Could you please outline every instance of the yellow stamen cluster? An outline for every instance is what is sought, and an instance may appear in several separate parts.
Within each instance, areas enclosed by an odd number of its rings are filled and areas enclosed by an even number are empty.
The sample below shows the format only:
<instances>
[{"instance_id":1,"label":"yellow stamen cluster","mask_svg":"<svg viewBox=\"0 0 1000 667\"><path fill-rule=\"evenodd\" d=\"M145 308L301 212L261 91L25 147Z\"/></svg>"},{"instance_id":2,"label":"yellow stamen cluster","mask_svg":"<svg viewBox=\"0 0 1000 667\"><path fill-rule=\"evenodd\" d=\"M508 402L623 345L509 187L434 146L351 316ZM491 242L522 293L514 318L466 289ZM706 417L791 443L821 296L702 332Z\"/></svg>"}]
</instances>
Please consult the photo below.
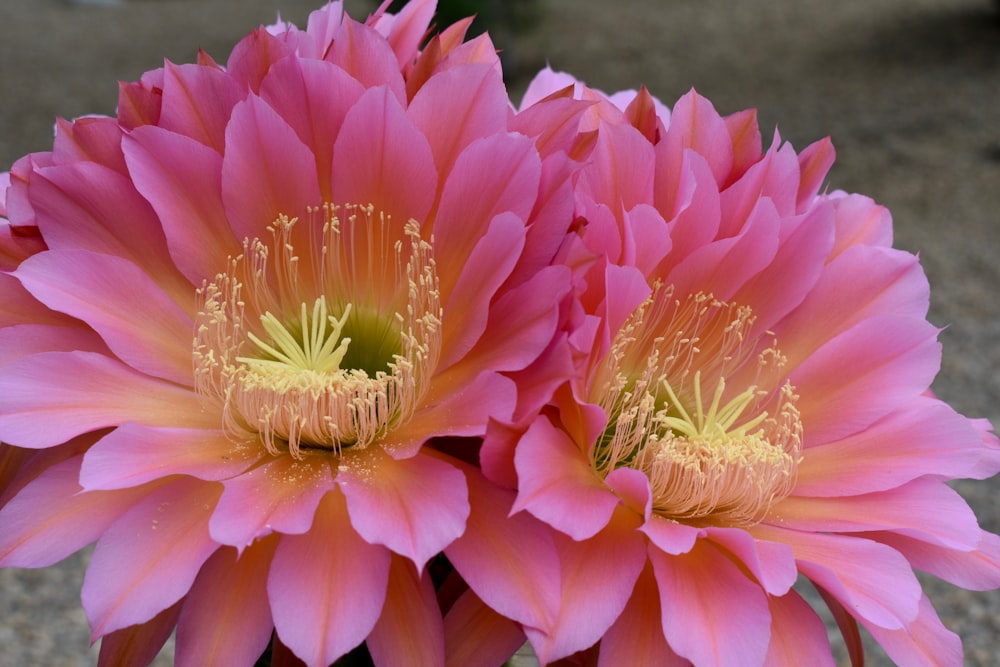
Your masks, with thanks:
<instances>
[{"instance_id":1,"label":"yellow stamen cluster","mask_svg":"<svg viewBox=\"0 0 1000 667\"><path fill-rule=\"evenodd\" d=\"M603 438L592 449L592 464L602 476L625 465L644 472L650 480L654 511L664 517L692 523L747 525L759 521L773 503L791 490L800 456L802 426L795 406L796 396L790 384L778 381L782 358L772 340L763 350L761 341L747 340L755 319L749 308L727 304L702 293L675 300L671 289L658 287L617 335L594 389L610 420ZM734 376L745 385L733 390L726 381Z\"/></svg>"},{"instance_id":2,"label":"yellow stamen cluster","mask_svg":"<svg viewBox=\"0 0 1000 667\"><path fill-rule=\"evenodd\" d=\"M325 205L321 237L310 243L314 251L302 267L292 238L309 240L309 230L296 230L297 220L281 217L270 227L272 242L244 241L244 253L229 262L229 268L199 290L200 309L193 349L197 391L208 401L221 405L224 427L239 440L258 439L273 455L285 450L300 459L305 448L341 453L347 447L363 449L411 417L437 363L440 347L441 306L431 245L422 239L418 222L412 220L399 231L371 207L346 206L346 220L340 219L341 208Z\"/></svg>"}]
</instances>

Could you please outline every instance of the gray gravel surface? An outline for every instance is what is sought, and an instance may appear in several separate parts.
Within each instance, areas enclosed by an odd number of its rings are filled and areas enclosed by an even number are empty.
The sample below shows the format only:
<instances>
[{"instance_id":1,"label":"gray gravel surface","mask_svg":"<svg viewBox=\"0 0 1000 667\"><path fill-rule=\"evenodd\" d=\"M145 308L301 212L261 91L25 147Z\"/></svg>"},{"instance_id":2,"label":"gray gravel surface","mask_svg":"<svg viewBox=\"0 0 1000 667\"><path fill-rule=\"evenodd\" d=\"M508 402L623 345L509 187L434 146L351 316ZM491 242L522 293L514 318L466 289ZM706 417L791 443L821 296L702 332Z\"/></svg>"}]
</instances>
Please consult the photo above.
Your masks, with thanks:
<instances>
[{"instance_id":1,"label":"gray gravel surface","mask_svg":"<svg viewBox=\"0 0 1000 667\"><path fill-rule=\"evenodd\" d=\"M762 128L776 128L798 148L830 134L839 153L829 181L835 187L870 195L894 211L897 246L919 252L932 285L931 321L943 327L944 361L935 389L963 413L1000 422L1000 261L1000 17L989 0L674 0L541 0L534 29L499 40L512 71L511 88L523 89L526 75L548 61L607 91L644 85L668 104L694 86L724 113L757 106ZM275 11L300 24L316 2L293 0L133 0L71 3L66 0L0 0L0 171L24 153L49 148L53 118L114 112L118 79L131 80L163 61L190 62L199 47L221 60L248 28L274 20ZM78 597L86 555L75 556L47 570L0 570L0 665L94 665L96 659ZM970 593L927 578L925 584L944 622L965 639L967 666L1000 665L1000 592ZM999 480L957 484L988 530L1000 532ZM360 16L370 4L348 0L348 10ZM868 664L892 664L874 648ZM157 664L172 662L169 647Z\"/></svg>"}]
</instances>

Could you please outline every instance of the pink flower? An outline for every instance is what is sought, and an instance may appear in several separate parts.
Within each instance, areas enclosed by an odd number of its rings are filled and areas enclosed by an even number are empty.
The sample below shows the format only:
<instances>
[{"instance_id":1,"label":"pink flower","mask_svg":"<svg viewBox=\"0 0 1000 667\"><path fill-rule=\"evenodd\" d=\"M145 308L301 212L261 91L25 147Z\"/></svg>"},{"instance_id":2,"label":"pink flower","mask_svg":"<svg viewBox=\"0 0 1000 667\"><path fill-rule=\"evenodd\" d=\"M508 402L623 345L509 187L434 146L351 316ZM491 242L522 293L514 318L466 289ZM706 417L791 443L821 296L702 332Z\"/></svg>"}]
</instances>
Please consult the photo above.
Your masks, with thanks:
<instances>
[{"instance_id":1,"label":"pink flower","mask_svg":"<svg viewBox=\"0 0 1000 667\"><path fill-rule=\"evenodd\" d=\"M556 332L558 314L550 304L570 291L569 269L551 265L573 209L565 154L540 155L532 139L509 130L510 109L495 52L486 36L464 42L465 21L418 49L434 10L434 2L417 0L394 16L380 10L364 25L344 16L338 1L312 14L305 31L284 23L254 32L237 45L224 68L202 53L194 65L167 64L122 87L117 118L92 117L59 123L52 152L23 157L1 184L2 327L0 336L0 566L43 567L97 540L82 597L104 664L149 660L176 625L178 664L252 664L273 636L309 665L326 665L365 641L377 664L443 664L445 651L464 651L462 628L481 621L501 627L508 655L524 636L467 594L444 623L426 565L462 535L486 531L496 491L469 465L491 418L506 422L546 401L546 352ZM460 549L454 556L472 580L487 577Z\"/></svg>"},{"instance_id":2,"label":"pink flower","mask_svg":"<svg viewBox=\"0 0 1000 667\"><path fill-rule=\"evenodd\" d=\"M797 153L777 137L764 153L753 112L721 117L707 100L691 91L665 115L644 90L611 102L545 74L522 113L556 117L567 96L598 101L567 149L588 159L575 188L579 241L562 256L575 271L577 288L563 321L577 364L576 376L519 438L490 438L483 449L484 474L518 489L514 507L552 526L562 597L549 632L526 630L543 664L580 652L599 665L833 665L824 623L792 586L800 576L813 582L839 621L855 658L857 622L864 626L898 664L961 665L961 642L939 620L912 571L919 568L966 588L985 589L1000 586L1000 538L980 529L970 508L945 482L958 478L985 478L1000 470L1000 444L985 422L964 419L928 391L939 366L938 330L927 322L928 287L917 257L893 248L889 212L863 196L819 191L835 155L828 139Z\"/></svg>"}]
</instances>

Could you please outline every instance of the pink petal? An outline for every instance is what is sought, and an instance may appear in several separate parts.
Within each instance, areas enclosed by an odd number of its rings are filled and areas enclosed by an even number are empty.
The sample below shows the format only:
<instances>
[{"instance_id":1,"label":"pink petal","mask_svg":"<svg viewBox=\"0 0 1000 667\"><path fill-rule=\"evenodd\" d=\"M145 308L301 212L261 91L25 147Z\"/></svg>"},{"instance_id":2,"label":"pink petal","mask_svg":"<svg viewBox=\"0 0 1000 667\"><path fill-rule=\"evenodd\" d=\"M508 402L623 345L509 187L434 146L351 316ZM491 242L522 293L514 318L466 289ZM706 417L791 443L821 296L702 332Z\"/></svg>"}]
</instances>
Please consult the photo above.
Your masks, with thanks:
<instances>
[{"instance_id":1,"label":"pink petal","mask_svg":"<svg viewBox=\"0 0 1000 667\"><path fill-rule=\"evenodd\" d=\"M792 549L785 544L756 539L745 530L739 528L709 527L705 529L708 539L726 550L751 573L769 596L784 596L795 582L798 574Z\"/></svg>"},{"instance_id":2,"label":"pink petal","mask_svg":"<svg viewBox=\"0 0 1000 667\"><path fill-rule=\"evenodd\" d=\"M621 211L627 211L642 203L652 202L653 193L654 153L652 145L634 128L628 125L617 125L608 123L601 126L597 136L597 141L587 167L582 173L578 187L595 201L608 205L617 218Z\"/></svg>"},{"instance_id":3,"label":"pink petal","mask_svg":"<svg viewBox=\"0 0 1000 667\"><path fill-rule=\"evenodd\" d=\"M527 510L536 517L577 540L590 538L606 526L619 502L593 471L587 457L563 431L554 427L546 416L536 419L518 443L515 455L515 463L518 475L518 495L511 511Z\"/></svg>"},{"instance_id":4,"label":"pink petal","mask_svg":"<svg viewBox=\"0 0 1000 667\"><path fill-rule=\"evenodd\" d=\"M761 160L752 165L734 184L724 190L721 197L722 211L722 223L718 234L723 237L732 235L738 231L763 199L771 203L781 217L790 216L796 214L796 201L799 172L798 158L792 146L786 144L778 148L778 139L776 135L774 145Z\"/></svg>"},{"instance_id":5,"label":"pink petal","mask_svg":"<svg viewBox=\"0 0 1000 667\"><path fill-rule=\"evenodd\" d=\"M326 61L295 58L286 58L275 64L261 85L260 96L292 127L303 144L312 148L315 158L315 166L324 201L333 201L331 192L334 144L346 115L364 92L363 86L343 70Z\"/></svg>"},{"instance_id":6,"label":"pink petal","mask_svg":"<svg viewBox=\"0 0 1000 667\"><path fill-rule=\"evenodd\" d=\"M320 206L323 202L318 183L314 156L311 150L299 140L294 131L273 109L258 97L252 96L235 106L226 131L226 148L222 168L222 195L228 219L236 238L269 239L271 234L265 229L281 215L308 220L307 207Z\"/></svg>"},{"instance_id":7,"label":"pink petal","mask_svg":"<svg viewBox=\"0 0 1000 667\"><path fill-rule=\"evenodd\" d=\"M0 366L4 366L17 360L36 354L54 351L70 352L76 350L98 353L108 355L110 351L104 341L92 330L85 327L81 322L80 326L56 326L37 324L27 324L8 326L0 329Z\"/></svg>"},{"instance_id":8,"label":"pink petal","mask_svg":"<svg viewBox=\"0 0 1000 667\"><path fill-rule=\"evenodd\" d=\"M800 179L797 197L797 208L801 209L808 205L817 194L827 174L834 163L836 154L832 142L828 136L806 147L798 156L800 169Z\"/></svg>"},{"instance_id":9,"label":"pink petal","mask_svg":"<svg viewBox=\"0 0 1000 667\"><path fill-rule=\"evenodd\" d=\"M95 116L76 118L71 123L59 118L56 122L56 134L53 144L53 159L56 164L68 164L74 162L89 161L109 167L123 174L127 173L120 146L124 130L114 118Z\"/></svg>"},{"instance_id":10,"label":"pink petal","mask_svg":"<svg viewBox=\"0 0 1000 667\"><path fill-rule=\"evenodd\" d=\"M219 415L205 414L196 393L136 372L116 360L91 352L44 352L9 364L0 371L0 439L23 447L44 447L54 445L80 434L130 421L148 425L168 425L197 428L218 428Z\"/></svg>"},{"instance_id":11,"label":"pink petal","mask_svg":"<svg viewBox=\"0 0 1000 667\"><path fill-rule=\"evenodd\" d=\"M222 154L225 146L225 133L226 125L233 107L242 98L244 93L236 82L226 71L213 67L188 64L178 66L168 61L164 65L163 100L158 125L165 129L192 138Z\"/></svg>"},{"instance_id":12,"label":"pink petal","mask_svg":"<svg viewBox=\"0 0 1000 667\"><path fill-rule=\"evenodd\" d=\"M193 284L200 285L202 280L212 278L227 266L228 257L237 254L240 245L230 228L222 201L222 156L194 140L153 126L143 126L130 133L123 141L123 149L135 187L149 201L161 221L170 254L176 265Z\"/></svg>"},{"instance_id":13,"label":"pink petal","mask_svg":"<svg viewBox=\"0 0 1000 667\"><path fill-rule=\"evenodd\" d=\"M280 640L310 667L325 667L366 639L381 615L390 571L391 555L385 548L368 544L351 527L343 495L335 491L326 495L318 509L312 530L301 535L286 535L281 537L271 565L267 589L275 626Z\"/></svg>"},{"instance_id":14,"label":"pink petal","mask_svg":"<svg viewBox=\"0 0 1000 667\"><path fill-rule=\"evenodd\" d=\"M805 664L816 667L835 667L826 628L822 620L805 600L794 591L780 597L768 597L768 603L772 621L771 634L767 655L763 664L775 667L798 667Z\"/></svg>"},{"instance_id":15,"label":"pink petal","mask_svg":"<svg viewBox=\"0 0 1000 667\"><path fill-rule=\"evenodd\" d=\"M336 37L333 41L325 59L343 68L367 88L385 86L400 103L406 100L405 85L396 56L389 44L377 31L346 16Z\"/></svg>"},{"instance_id":16,"label":"pink petal","mask_svg":"<svg viewBox=\"0 0 1000 667\"><path fill-rule=\"evenodd\" d=\"M409 459L397 460L375 447L342 461L337 482L346 500L352 526L369 543L382 545L410 559L421 573L428 560L462 534L470 510L465 475L444 461L419 453Z\"/></svg>"},{"instance_id":17,"label":"pink petal","mask_svg":"<svg viewBox=\"0 0 1000 667\"><path fill-rule=\"evenodd\" d=\"M460 269L484 234L488 226L497 215L507 212L524 221L528 220L536 199L541 173L541 162L529 138L516 135L499 134L474 141L460 154L452 171L445 182L433 230L435 237L435 251L438 257L448 257L455 267L438 265L443 301L447 300L457 281Z\"/></svg>"},{"instance_id":18,"label":"pink petal","mask_svg":"<svg viewBox=\"0 0 1000 667\"><path fill-rule=\"evenodd\" d=\"M82 320L96 330L116 355L138 371L185 386L193 385L190 344L193 322L190 314L169 298L145 272L127 260L86 251L56 250L38 254L24 261L15 273L23 286L49 307Z\"/></svg>"},{"instance_id":19,"label":"pink petal","mask_svg":"<svg viewBox=\"0 0 1000 667\"><path fill-rule=\"evenodd\" d=\"M769 641L771 620L766 596L759 586L744 575L738 567L708 541L701 539L689 553L673 556L650 549L650 557L661 599L663 632L673 651L700 666L717 665L762 664Z\"/></svg>"},{"instance_id":20,"label":"pink petal","mask_svg":"<svg viewBox=\"0 0 1000 667\"><path fill-rule=\"evenodd\" d=\"M879 246L888 248L892 245L893 233L891 213L885 207L877 204L867 196L853 194L833 193L828 198L835 203L837 214L837 242L832 256L838 256L844 249L859 245Z\"/></svg>"},{"instance_id":21,"label":"pink petal","mask_svg":"<svg viewBox=\"0 0 1000 667\"><path fill-rule=\"evenodd\" d=\"M635 585L628 603L616 621L601 640L598 667L618 667L624 665L641 665L651 667L687 667L690 663L676 654L665 639L661 622L661 611L659 594L651 566L647 565L643 570Z\"/></svg>"},{"instance_id":22,"label":"pink petal","mask_svg":"<svg viewBox=\"0 0 1000 667\"><path fill-rule=\"evenodd\" d=\"M473 591L467 590L450 608L444 620L446 667L466 667L470 665L500 665L509 658L524 644L525 636L516 623L498 614L480 600Z\"/></svg>"},{"instance_id":23,"label":"pink petal","mask_svg":"<svg viewBox=\"0 0 1000 667\"><path fill-rule=\"evenodd\" d=\"M179 602L165 609L149 620L143 623L126 627L107 634L101 638L98 667L117 667L121 665L148 665L154 661L163 646L175 629L182 603Z\"/></svg>"},{"instance_id":24,"label":"pink petal","mask_svg":"<svg viewBox=\"0 0 1000 667\"><path fill-rule=\"evenodd\" d=\"M445 642L443 622L434 587L429 574L418 575L411 562L394 556L390 567L388 591L382 613L367 640L367 646L375 665L445 665Z\"/></svg>"},{"instance_id":25,"label":"pink petal","mask_svg":"<svg viewBox=\"0 0 1000 667\"><path fill-rule=\"evenodd\" d=\"M752 528L751 533L763 539L789 544L793 550L801 573L827 591L856 617L888 629L904 628L916 615L921 589L907 561L895 550L870 540L845 535L800 532L762 524Z\"/></svg>"},{"instance_id":26,"label":"pink petal","mask_svg":"<svg viewBox=\"0 0 1000 667\"><path fill-rule=\"evenodd\" d=\"M262 80L273 64L292 53L292 47L270 34L264 28L255 30L244 38L236 45L231 53L226 65L226 70L233 79L243 86L248 88L254 92L258 91Z\"/></svg>"},{"instance_id":27,"label":"pink petal","mask_svg":"<svg viewBox=\"0 0 1000 667\"><path fill-rule=\"evenodd\" d=\"M436 5L435 0L415 0L404 5L394 17L387 33L386 38L396 54L399 67L404 68L410 64L414 57L420 44L424 39L430 29L430 24L434 16Z\"/></svg>"},{"instance_id":28,"label":"pink petal","mask_svg":"<svg viewBox=\"0 0 1000 667\"><path fill-rule=\"evenodd\" d=\"M564 657L590 646L599 640L619 617L632 595L635 584L646 563L646 542L641 533L636 531L634 516L628 516L628 511L620 507L618 517L603 530L592 538L580 541L561 535L556 535L562 574L562 602L556 626L546 633L525 629L542 664Z\"/></svg>"},{"instance_id":29,"label":"pink petal","mask_svg":"<svg viewBox=\"0 0 1000 667\"><path fill-rule=\"evenodd\" d=\"M661 143L655 146L657 162L656 167L655 206L669 222L673 253L667 260L674 264L684 259L694 251L715 239L721 222L721 199L711 168L704 157L691 150L684 151L678 165L666 162L667 158L663 153L666 147Z\"/></svg>"},{"instance_id":30,"label":"pink petal","mask_svg":"<svg viewBox=\"0 0 1000 667\"><path fill-rule=\"evenodd\" d=\"M729 174L733 164L733 150L728 128L709 100L699 95L693 89L678 100L672 108L670 122L665 136L661 141L664 158L676 164L684 150L689 148L704 156L711 168L716 181L720 186L724 183Z\"/></svg>"},{"instance_id":31,"label":"pink petal","mask_svg":"<svg viewBox=\"0 0 1000 667\"><path fill-rule=\"evenodd\" d=\"M875 640L884 648L888 656L897 664L909 667L960 667L963 663L963 651L960 637L942 624L926 595L921 597L918 616L906 629L888 630L873 624L864 624Z\"/></svg>"},{"instance_id":32,"label":"pink petal","mask_svg":"<svg viewBox=\"0 0 1000 667\"><path fill-rule=\"evenodd\" d=\"M774 507L773 516L782 527L803 531L822 532L862 532L876 530L885 530L952 548L963 549L974 547L981 533L974 514L962 497L940 480L921 477L895 489L856 496L818 498L788 497Z\"/></svg>"},{"instance_id":33,"label":"pink petal","mask_svg":"<svg viewBox=\"0 0 1000 667\"><path fill-rule=\"evenodd\" d=\"M937 329L922 319L891 316L877 316L869 319L827 342L791 373L790 379L800 397L796 405L800 412L807 445L828 442L860 431L925 391L938 370L940 362L940 346L936 341Z\"/></svg>"},{"instance_id":34,"label":"pink petal","mask_svg":"<svg viewBox=\"0 0 1000 667\"><path fill-rule=\"evenodd\" d=\"M464 467L469 483L469 497L471 509L465 533L445 549L445 554L476 595L503 616L544 632L550 629L555 623L560 602L560 567L549 528L523 512L509 516L514 496L513 492L495 486L470 467Z\"/></svg>"},{"instance_id":35,"label":"pink petal","mask_svg":"<svg viewBox=\"0 0 1000 667\"><path fill-rule=\"evenodd\" d=\"M679 555L689 553L695 546L698 539L704 535L702 529L684 524L654 514L647 518L642 530L659 551L671 555Z\"/></svg>"},{"instance_id":36,"label":"pink petal","mask_svg":"<svg viewBox=\"0 0 1000 667\"><path fill-rule=\"evenodd\" d=\"M525 231L523 221L511 214L501 214L492 220L487 230L470 254L452 291L443 305L442 332L442 356L438 368L444 369L461 359L472 349L483 334L490 314L490 306L496 291L507 278L516 262L524 245Z\"/></svg>"},{"instance_id":37,"label":"pink petal","mask_svg":"<svg viewBox=\"0 0 1000 667\"><path fill-rule=\"evenodd\" d=\"M322 499L334 486L328 461L322 456L297 461L290 456L284 454L224 482L224 490L209 523L209 529L213 539L221 543L234 546L241 550L258 538L276 532L290 534L306 533L314 521L314 516Z\"/></svg>"},{"instance_id":38,"label":"pink petal","mask_svg":"<svg viewBox=\"0 0 1000 667\"><path fill-rule=\"evenodd\" d=\"M808 449L799 467L795 491L796 496L824 497L861 494L890 489L930 473L946 478L963 478L978 463L982 452L982 444L967 419L939 400L927 397L919 397L905 407L890 414L861 431L844 439Z\"/></svg>"},{"instance_id":39,"label":"pink petal","mask_svg":"<svg viewBox=\"0 0 1000 667\"><path fill-rule=\"evenodd\" d=\"M414 123L427 137L431 146L439 173L449 174L459 154L474 140L505 131L508 107L506 90L499 72L489 64L477 64L459 66L434 75L425 83L411 100L407 113Z\"/></svg>"},{"instance_id":40,"label":"pink petal","mask_svg":"<svg viewBox=\"0 0 1000 667\"><path fill-rule=\"evenodd\" d=\"M336 176L333 185L334 202L364 205L373 204L377 210L388 214L399 229L411 218L423 223L429 213L438 189L438 176L427 139L413 124L394 95L384 87L367 90L347 114L334 147L333 172Z\"/></svg>"},{"instance_id":41,"label":"pink petal","mask_svg":"<svg viewBox=\"0 0 1000 667\"><path fill-rule=\"evenodd\" d=\"M253 665L264 651L270 641L273 627L266 587L268 572L277 542L276 538L258 542L238 556L235 549L219 548L203 565L186 598L178 623L175 662L179 667L209 665Z\"/></svg>"},{"instance_id":42,"label":"pink petal","mask_svg":"<svg viewBox=\"0 0 1000 667\"><path fill-rule=\"evenodd\" d=\"M102 438L87 450L80 474L80 483L88 490L128 488L175 474L187 475L209 481L217 481L238 475L263 455L263 451L235 443L221 428L212 430L163 427L149 427L129 422L120 426Z\"/></svg>"},{"instance_id":43,"label":"pink petal","mask_svg":"<svg viewBox=\"0 0 1000 667\"><path fill-rule=\"evenodd\" d=\"M219 546L209 537L207 522L220 491L219 485L181 477L159 488L134 505L107 530L98 542L84 580L82 597L94 638L133 624L145 622L186 595L201 566Z\"/></svg>"},{"instance_id":44,"label":"pink petal","mask_svg":"<svg viewBox=\"0 0 1000 667\"><path fill-rule=\"evenodd\" d=\"M0 509L0 523L4 528L0 533L0 567L45 567L59 561L94 541L133 504L149 493L149 489L135 489L119 492L82 492L78 480L82 456L78 455L53 465L27 484Z\"/></svg>"},{"instance_id":45,"label":"pink petal","mask_svg":"<svg viewBox=\"0 0 1000 667\"><path fill-rule=\"evenodd\" d=\"M994 534L982 531L974 549L953 549L895 533L872 533L872 538L889 546L903 554L914 568L934 575L957 586L972 590L990 590L1000 587L1000 537Z\"/></svg>"}]
</instances>

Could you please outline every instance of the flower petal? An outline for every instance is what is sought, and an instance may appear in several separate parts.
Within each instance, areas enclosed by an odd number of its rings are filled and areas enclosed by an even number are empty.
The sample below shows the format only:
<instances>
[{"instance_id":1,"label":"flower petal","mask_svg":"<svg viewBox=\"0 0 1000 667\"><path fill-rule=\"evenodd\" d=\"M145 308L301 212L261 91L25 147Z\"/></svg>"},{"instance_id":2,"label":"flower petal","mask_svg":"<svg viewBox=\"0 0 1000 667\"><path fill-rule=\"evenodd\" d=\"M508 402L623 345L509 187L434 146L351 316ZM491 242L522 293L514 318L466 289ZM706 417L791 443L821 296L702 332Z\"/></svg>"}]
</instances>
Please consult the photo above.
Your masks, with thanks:
<instances>
[{"instance_id":1,"label":"flower petal","mask_svg":"<svg viewBox=\"0 0 1000 667\"><path fill-rule=\"evenodd\" d=\"M165 609L148 621L120 629L103 636L100 643L100 651L98 659L98 667L116 667L122 665L150 665L175 629L182 603L179 602Z\"/></svg>"},{"instance_id":2,"label":"flower petal","mask_svg":"<svg viewBox=\"0 0 1000 667\"><path fill-rule=\"evenodd\" d=\"M204 413L195 392L144 375L109 357L91 352L44 352L9 364L0 371L0 439L19 446L30 447L52 446L80 434L130 421L151 425L168 425L197 428L218 428L218 419Z\"/></svg>"},{"instance_id":3,"label":"flower petal","mask_svg":"<svg viewBox=\"0 0 1000 667\"><path fill-rule=\"evenodd\" d=\"M260 541L238 555L234 548L220 548L203 565L186 599L177 624L176 663L179 667L206 665L236 665L253 664L264 651L270 641L273 627L266 589L268 571L277 542L277 537Z\"/></svg>"},{"instance_id":4,"label":"flower petal","mask_svg":"<svg viewBox=\"0 0 1000 667\"><path fill-rule=\"evenodd\" d=\"M16 273L24 286L37 298L51 308L82 320L96 330L116 355L138 371L186 386L193 385L191 365L190 340L194 326L191 316L165 294L162 289L143 271L126 259L80 250L53 250L30 257L21 264Z\"/></svg>"},{"instance_id":5,"label":"flower petal","mask_svg":"<svg viewBox=\"0 0 1000 667\"><path fill-rule=\"evenodd\" d=\"M897 664L909 667L960 667L963 663L963 651L960 637L942 624L926 595L921 596L918 616L906 629L890 630L868 623L864 624L875 639L885 650L888 656Z\"/></svg>"},{"instance_id":6,"label":"flower petal","mask_svg":"<svg viewBox=\"0 0 1000 667\"><path fill-rule=\"evenodd\" d=\"M233 107L241 98L243 92L235 80L220 68L190 64L176 65L168 61L164 64L164 78L162 92L162 104L158 126L170 131L187 136L222 153L225 145L225 128Z\"/></svg>"},{"instance_id":7,"label":"flower petal","mask_svg":"<svg viewBox=\"0 0 1000 667\"><path fill-rule=\"evenodd\" d=\"M707 540L699 540L689 553L673 556L651 549L650 557L660 595L664 635L675 652L700 666L745 664L762 665L769 641L771 620L765 595L760 586L746 577L737 566Z\"/></svg>"},{"instance_id":8,"label":"flower petal","mask_svg":"<svg viewBox=\"0 0 1000 667\"><path fill-rule=\"evenodd\" d=\"M314 516L322 499L334 486L329 464L323 457L308 458L298 461L284 454L223 482L224 490L209 523L210 534L216 541L243 549L256 539L274 532L297 534L306 532L314 522Z\"/></svg>"},{"instance_id":9,"label":"flower petal","mask_svg":"<svg viewBox=\"0 0 1000 667\"><path fill-rule=\"evenodd\" d=\"M795 591L791 591L780 597L774 596L767 598L772 621L771 628L771 635L766 658L763 664L773 667L798 667L805 664L817 667L835 667L830 643L824 623L808 603Z\"/></svg>"},{"instance_id":10,"label":"flower petal","mask_svg":"<svg viewBox=\"0 0 1000 667\"><path fill-rule=\"evenodd\" d=\"M447 667L467 667L471 665L500 665L514 654L516 650L524 644L525 634L515 622L498 614L480 600L472 590L466 590L448 611L444 623Z\"/></svg>"},{"instance_id":11,"label":"flower petal","mask_svg":"<svg viewBox=\"0 0 1000 667\"><path fill-rule=\"evenodd\" d=\"M390 552L385 548L368 544L351 527L345 500L338 490L327 494L319 506L312 528L302 535L282 535L273 559L267 584L267 590L277 634L282 642L310 667L325 667L361 643L370 634L380 615L385 601L391 558Z\"/></svg>"},{"instance_id":12,"label":"flower petal","mask_svg":"<svg viewBox=\"0 0 1000 667\"><path fill-rule=\"evenodd\" d=\"M367 646L375 665L400 665L407 664L432 666L445 664L445 648L443 622L433 584L428 573L418 574L411 562L394 556L390 567L388 591L382 613L367 640Z\"/></svg>"},{"instance_id":13,"label":"flower petal","mask_svg":"<svg viewBox=\"0 0 1000 667\"><path fill-rule=\"evenodd\" d=\"M442 460L420 453L410 458L397 460L375 447L342 461L337 482L346 500L352 525L365 540L372 544L380 544L411 560L419 572L433 555L441 551L464 531L469 508L465 477L462 472Z\"/></svg>"},{"instance_id":14,"label":"flower petal","mask_svg":"<svg viewBox=\"0 0 1000 667\"><path fill-rule=\"evenodd\" d=\"M86 452L80 475L80 482L87 490L127 488L172 475L183 474L210 481L217 481L238 475L259 458L261 454L245 446L239 446L222 430L193 429L162 427L150 427L128 422L103 437Z\"/></svg>"},{"instance_id":15,"label":"flower petal","mask_svg":"<svg viewBox=\"0 0 1000 667\"><path fill-rule=\"evenodd\" d=\"M186 595L201 566L219 546L210 538L207 528L208 519L221 489L219 485L182 477L160 487L135 504L102 535L94 552L84 580L82 597L94 638L133 624L145 622Z\"/></svg>"}]
</instances>

